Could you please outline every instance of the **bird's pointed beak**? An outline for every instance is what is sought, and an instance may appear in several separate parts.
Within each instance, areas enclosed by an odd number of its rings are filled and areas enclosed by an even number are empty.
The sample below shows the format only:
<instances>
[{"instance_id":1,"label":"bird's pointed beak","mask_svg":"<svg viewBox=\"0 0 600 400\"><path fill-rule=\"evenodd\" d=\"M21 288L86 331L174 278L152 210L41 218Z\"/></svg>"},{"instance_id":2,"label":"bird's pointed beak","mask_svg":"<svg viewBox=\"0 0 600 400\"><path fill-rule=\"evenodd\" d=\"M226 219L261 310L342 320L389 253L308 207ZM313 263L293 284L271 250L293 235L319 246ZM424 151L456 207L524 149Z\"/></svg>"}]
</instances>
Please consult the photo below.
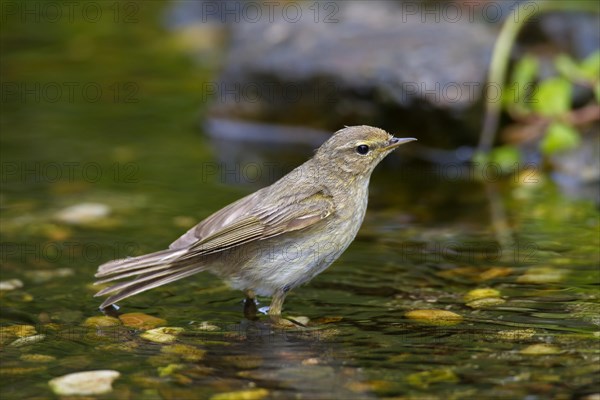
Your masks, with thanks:
<instances>
[{"instance_id":1,"label":"bird's pointed beak","mask_svg":"<svg viewBox=\"0 0 600 400\"><path fill-rule=\"evenodd\" d=\"M412 141L416 141L418 139L414 138L398 138L392 137L388 142L388 144L383 148L386 150L390 150L394 149L399 146Z\"/></svg>"}]
</instances>

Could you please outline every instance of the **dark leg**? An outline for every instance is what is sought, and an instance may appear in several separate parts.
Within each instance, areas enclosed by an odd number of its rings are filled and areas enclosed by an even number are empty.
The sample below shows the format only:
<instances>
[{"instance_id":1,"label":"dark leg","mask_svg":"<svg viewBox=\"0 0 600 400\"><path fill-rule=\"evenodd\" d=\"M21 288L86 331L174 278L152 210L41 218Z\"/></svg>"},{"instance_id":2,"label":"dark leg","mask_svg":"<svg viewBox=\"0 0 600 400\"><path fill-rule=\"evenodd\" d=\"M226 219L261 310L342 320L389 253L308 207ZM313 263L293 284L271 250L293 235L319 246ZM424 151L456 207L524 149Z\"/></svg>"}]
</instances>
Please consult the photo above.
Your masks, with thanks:
<instances>
[{"instance_id":1,"label":"dark leg","mask_svg":"<svg viewBox=\"0 0 600 400\"><path fill-rule=\"evenodd\" d=\"M256 317L257 309L255 295L255 293L251 290L247 290L246 293L246 297L244 303L244 316L249 320L255 320L258 318Z\"/></svg>"}]
</instances>

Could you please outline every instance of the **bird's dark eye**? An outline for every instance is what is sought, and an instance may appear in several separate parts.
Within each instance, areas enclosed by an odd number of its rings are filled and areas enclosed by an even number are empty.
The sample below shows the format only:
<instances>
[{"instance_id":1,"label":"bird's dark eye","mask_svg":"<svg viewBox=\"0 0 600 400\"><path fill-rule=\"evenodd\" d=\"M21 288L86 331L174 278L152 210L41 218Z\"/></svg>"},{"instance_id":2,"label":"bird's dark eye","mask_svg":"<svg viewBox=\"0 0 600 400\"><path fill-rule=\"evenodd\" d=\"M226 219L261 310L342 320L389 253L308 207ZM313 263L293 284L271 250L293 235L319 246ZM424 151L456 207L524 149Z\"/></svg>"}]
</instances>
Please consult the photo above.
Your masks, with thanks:
<instances>
[{"instance_id":1,"label":"bird's dark eye","mask_svg":"<svg viewBox=\"0 0 600 400\"><path fill-rule=\"evenodd\" d=\"M370 150L368 145L361 144L356 147L356 152L361 155L365 155L369 153L369 149Z\"/></svg>"}]
</instances>

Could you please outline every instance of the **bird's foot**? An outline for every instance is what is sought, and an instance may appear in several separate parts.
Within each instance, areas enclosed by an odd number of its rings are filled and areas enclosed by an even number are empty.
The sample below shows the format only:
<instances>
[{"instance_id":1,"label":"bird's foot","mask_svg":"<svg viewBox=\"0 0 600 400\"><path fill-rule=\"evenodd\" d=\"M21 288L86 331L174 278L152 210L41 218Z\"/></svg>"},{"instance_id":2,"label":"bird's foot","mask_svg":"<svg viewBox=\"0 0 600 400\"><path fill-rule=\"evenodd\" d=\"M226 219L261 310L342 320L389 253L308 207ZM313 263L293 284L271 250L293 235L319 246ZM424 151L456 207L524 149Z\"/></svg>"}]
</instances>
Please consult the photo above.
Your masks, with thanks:
<instances>
[{"instance_id":1,"label":"bird's foot","mask_svg":"<svg viewBox=\"0 0 600 400\"><path fill-rule=\"evenodd\" d=\"M257 307L258 301L254 298L246 298L244 301L244 316L249 320L257 320L258 318L256 314L257 314Z\"/></svg>"},{"instance_id":2,"label":"bird's foot","mask_svg":"<svg viewBox=\"0 0 600 400\"><path fill-rule=\"evenodd\" d=\"M287 329L294 328L306 328L309 321L308 317L301 316L295 317L283 317L280 315L269 315L271 322L275 327Z\"/></svg>"}]
</instances>

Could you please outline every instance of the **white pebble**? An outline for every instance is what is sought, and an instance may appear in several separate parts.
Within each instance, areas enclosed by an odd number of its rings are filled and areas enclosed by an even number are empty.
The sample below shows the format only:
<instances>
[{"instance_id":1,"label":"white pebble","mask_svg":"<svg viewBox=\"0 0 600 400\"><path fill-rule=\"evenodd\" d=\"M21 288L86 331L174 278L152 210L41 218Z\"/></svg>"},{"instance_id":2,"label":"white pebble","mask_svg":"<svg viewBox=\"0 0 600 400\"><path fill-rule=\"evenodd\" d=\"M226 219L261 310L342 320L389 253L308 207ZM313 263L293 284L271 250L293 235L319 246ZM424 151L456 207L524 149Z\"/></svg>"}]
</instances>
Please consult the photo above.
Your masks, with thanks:
<instances>
[{"instance_id":1,"label":"white pebble","mask_svg":"<svg viewBox=\"0 0 600 400\"><path fill-rule=\"evenodd\" d=\"M55 394L60 395L95 395L112 392L112 382L120 376L119 371L109 370L97 370L95 371L89 371L72 373L53 379L48 382Z\"/></svg>"}]
</instances>

